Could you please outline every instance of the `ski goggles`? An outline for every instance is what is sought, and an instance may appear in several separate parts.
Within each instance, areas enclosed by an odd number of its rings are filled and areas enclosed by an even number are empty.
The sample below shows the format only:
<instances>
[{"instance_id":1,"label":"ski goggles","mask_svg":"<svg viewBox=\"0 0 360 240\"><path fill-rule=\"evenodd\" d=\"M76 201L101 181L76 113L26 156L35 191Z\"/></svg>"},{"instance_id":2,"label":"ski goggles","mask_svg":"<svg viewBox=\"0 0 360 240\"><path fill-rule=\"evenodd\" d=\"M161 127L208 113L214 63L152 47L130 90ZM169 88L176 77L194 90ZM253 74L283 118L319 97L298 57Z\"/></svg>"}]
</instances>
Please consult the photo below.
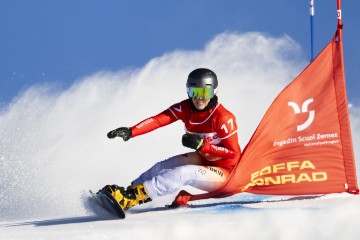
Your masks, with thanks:
<instances>
[{"instance_id":1,"label":"ski goggles","mask_svg":"<svg viewBox=\"0 0 360 240\"><path fill-rule=\"evenodd\" d=\"M188 96L191 98L197 99L201 98L205 100L208 100L214 97L214 88L210 87L203 88L195 87L189 87L188 90Z\"/></svg>"}]
</instances>

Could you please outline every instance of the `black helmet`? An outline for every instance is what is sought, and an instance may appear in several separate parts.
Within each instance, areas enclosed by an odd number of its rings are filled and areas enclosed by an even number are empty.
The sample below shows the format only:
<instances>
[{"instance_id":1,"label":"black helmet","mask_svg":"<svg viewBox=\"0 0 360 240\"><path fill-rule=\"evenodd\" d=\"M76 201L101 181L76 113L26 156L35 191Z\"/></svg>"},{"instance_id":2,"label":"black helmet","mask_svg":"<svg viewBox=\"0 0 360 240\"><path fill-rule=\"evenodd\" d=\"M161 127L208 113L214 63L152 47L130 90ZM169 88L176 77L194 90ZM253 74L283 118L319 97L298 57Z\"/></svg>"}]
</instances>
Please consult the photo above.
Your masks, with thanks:
<instances>
[{"instance_id":1,"label":"black helmet","mask_svg":"<svg viewBox=\"0 0 360 240\"><path fill-rule=\"evenodd\" d=\"M207 88L211 93L210 95L209 93L209 98L212 98L216 93L217 88L218 84L217 76L216 75L212 70L204 68L200 68L193 70L188 76L187 82L186 84L188 96L191 98L194 92L190 91L193 88Z\"/></svg>"},{"instance_id":2,"label":"black helmet","mask_svg":"<svg viewBox=\"0 0 360 240\"><path fill-rule=\"evenodd\" d=\"M216 90L218 86L218 82L216 74L212 71L212 70L204 68L200 68L193 70L188 76L188 77L186 85L187 88L192 87L198 87L200 88L211 87Z\"/></svg>"}]
</instances>

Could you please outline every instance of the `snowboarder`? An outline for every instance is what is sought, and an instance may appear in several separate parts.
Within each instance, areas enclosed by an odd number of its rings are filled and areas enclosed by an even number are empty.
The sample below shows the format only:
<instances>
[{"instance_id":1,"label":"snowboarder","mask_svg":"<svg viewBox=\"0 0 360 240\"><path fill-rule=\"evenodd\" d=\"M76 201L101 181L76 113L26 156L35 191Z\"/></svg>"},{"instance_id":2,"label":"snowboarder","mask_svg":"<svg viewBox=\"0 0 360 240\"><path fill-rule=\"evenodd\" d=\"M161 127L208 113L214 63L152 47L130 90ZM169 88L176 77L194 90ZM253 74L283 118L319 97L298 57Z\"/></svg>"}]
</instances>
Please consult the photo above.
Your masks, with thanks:
<instances>
[{"instance_id":1,"label":"snowboarder","mask_svg":"<svg viewBox=\"0 0 360 240\"><path fill-rule=\"evenodd\" d=\"M216 94L218 85L217 75L209 69L199 68L189 73L186 85L189 98L173 105L169 108L157 115L146 119L132 127L121 127L111 131L106 135L111 139L120 136L125 142L132 138L144 134L179 120L184 121L186 133L182 137L182 145L196 151L178 155L157 163L134 180L127 189L114 185L107 185L101 190L111 193L121 207L125 210L142 203L150 201L157 197L176 192L186 185L209 192L218 189L227 179L234 166L239 160L241 151L238 141L237 128L235 116L221 105Z\"/></svg>"}]
</instances>

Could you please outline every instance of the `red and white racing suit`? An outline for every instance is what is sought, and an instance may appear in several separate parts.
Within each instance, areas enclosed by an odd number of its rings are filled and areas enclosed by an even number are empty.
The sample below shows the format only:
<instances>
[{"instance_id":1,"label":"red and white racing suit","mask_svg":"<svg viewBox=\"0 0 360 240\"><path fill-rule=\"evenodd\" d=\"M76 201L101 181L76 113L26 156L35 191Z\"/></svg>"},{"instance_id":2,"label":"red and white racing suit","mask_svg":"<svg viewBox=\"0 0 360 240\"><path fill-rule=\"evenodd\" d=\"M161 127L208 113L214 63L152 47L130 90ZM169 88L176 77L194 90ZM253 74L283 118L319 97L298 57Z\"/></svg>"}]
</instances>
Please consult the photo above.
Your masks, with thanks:
<instances>
[{"instance_id":1,"label":"red and white racing suit","mask_svg":"<svg viewBox=\"0 0 360 240\"><path fill-rule=\"evenodd\" d=\"M213 191L220 187L226 180L230 172L239 159L241 151L238 142L236 119L233 114L223 107L220 103L216 103L211 109L204 111L197 111L191 108L191 99L188 99L174 105L157 115L146 119L131 128L133 137L144 134L179 120L183 121L186 131L199 135L205 139L205 145L198 151L175 156L163 161L159 162L142 174L132 182L133 185L144 184L150 197L152 198L176 192L186 185L189 185L205 191Z\"/></svg>"}]
</instances>

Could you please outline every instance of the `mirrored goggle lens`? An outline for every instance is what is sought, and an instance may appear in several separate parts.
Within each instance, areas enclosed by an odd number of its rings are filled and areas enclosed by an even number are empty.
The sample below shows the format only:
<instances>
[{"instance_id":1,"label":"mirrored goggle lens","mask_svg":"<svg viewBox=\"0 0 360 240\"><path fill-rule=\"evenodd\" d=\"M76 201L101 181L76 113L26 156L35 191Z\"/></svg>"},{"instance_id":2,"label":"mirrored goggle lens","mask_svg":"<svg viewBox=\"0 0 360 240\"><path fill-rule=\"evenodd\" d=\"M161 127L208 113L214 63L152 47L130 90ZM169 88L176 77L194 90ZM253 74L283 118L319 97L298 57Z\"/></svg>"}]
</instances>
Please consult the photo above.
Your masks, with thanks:
<instances>
[{"instance_id":1,"label":"mirrored goggle lens","mask_svg":"<svg viewBox=\"0 0 360 240\"><path fill-rule=\"evenodd\" d=\"M211 99L214 95L214 89L212 88L200 88L190 87L189 90L189 97L197 99L202 98L205 100L207 100Z\"/></svg>"}]
</instances>

